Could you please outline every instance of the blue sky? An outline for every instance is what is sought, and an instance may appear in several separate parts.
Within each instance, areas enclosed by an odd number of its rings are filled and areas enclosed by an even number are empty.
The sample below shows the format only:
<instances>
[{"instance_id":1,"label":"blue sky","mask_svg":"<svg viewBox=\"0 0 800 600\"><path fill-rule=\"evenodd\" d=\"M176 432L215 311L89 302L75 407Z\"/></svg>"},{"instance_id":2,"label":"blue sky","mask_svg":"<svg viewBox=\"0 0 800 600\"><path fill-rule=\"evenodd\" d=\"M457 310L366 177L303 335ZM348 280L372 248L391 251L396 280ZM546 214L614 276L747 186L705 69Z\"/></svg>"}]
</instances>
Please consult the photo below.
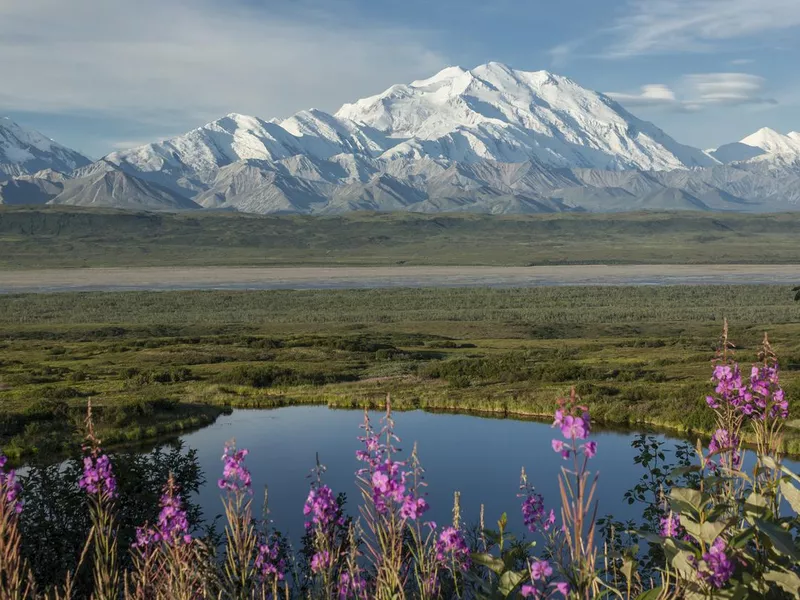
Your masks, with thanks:
<instances>
[{"instance_id":1,"label":"blue sky","mask_svg":"<svg viewBox=\"0 0 800 600\"><path fill-rule=\"evenodd\" d=\"M427 77L453 63L468 68L493 60L524 70L548 69L570 77L587 87L611 94L636 115L656 123L679 141L705 148L736 140L766 125L783 132L800 129L800 0L377 0L24 0L0 0L0 113L94 157L180 133L233 111L267 118L288 116L304 107L335 111L342 103L379 92L390 85Z\"/></svg>"}]
</instances>

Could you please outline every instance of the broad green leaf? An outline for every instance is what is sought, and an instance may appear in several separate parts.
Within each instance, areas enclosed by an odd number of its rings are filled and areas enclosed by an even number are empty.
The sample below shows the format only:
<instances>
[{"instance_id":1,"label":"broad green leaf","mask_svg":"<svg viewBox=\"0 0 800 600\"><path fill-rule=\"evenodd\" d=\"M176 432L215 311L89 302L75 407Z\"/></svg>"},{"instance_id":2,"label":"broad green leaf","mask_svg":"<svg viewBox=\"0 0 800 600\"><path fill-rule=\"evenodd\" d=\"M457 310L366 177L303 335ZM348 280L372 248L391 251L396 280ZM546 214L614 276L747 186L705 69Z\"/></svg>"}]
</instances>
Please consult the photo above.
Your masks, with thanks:
<instances>
[{"instance_id":1,"label":"broad green leaf","mask_svg":"<svg viewBox=\"0 0 800 600\"><path fill-rule=\"evenodd\" d=\"M651 589L637 596L635 600L656 600L660 597L664 590L662 586L660 586Z\"/></svg>"},{"instance_id":2,"label":"broad green leaf","mask_svg":"<svg viewBox=\"0 0 800 600\"><path fill-rule=\"evenodd\" d=\"M784 465L781 465L780 470L784 473L799 483L800 483L800 476Z\"/></svg>"},{"instance_id":3,"label":"broad green leaf","mask_svg":"<svg viewBox=\"0 0 800 600\"><path fill-rule=\"evenodd\" d=\"M785 571L768 571L762 575L764 579L775 583L789 593L796 595L800 593L800 576L793 572Z\"/></svg>"},{"instance_id":4,"label":"broad green leaf","mask_svg":"<svg viewBox=\"0 0 800 600\"><path fill-rule=\"evenodd\" d=\"M703 495L697 490L686 488L673 488L670 493L670 498L685 503L693 508L699 513L703 503Z\"/></svg>"},{"instance_id":5,"label":"broad green leaf","mask_svg":"<svg viewBox=\"0 0 800 600\"><path fill-rule=\"evenodd\" d=\"M663 543L663 537L653 532L636 530L631 530L626 532L627 533L636 535L650 543L659 545Z\"/></svg>"},{"instance_id":6,"label":"broad green leaf","mask_svg":"<svg viewBox=\"0 0 800 600\"><path fill-rule=\"evenodd\" d=\"M686 515L697 515L698 513L691 505L683 501L674 498L670 498L669 502L671 510L677 514Z\"/></svg>"},{"instance_id":7,"label":"broad green leaf","mask_svg":"<svg viewBox=\"0 0 800 600\"><path fill-rule=\"evenodd\" d=\"M784 480L780 482L780 488L784 497L796 513L800 514L800 491L793 485L787 481Z\"/></svg>"},{"instance_id":8,"label":"broad green leaf","mask_svg":"<svg viewBox=\"0 0 800 600\"><path fill-rule=\"evenodd\" d=\"M767 512L768 502L767 498L760 494L753 492L746 498L744 506L744 512L745 516L750 523L754 523L754 519L764 518Z\"/></svg>"},{"instance_id":9,"label":"broad green leaf","mask_svg":"<svg viewBox=\"0 0 800 600\"><path fill-rule=\"evenodd\" d=\"M729 523L725 521L718 521L714 522L705 522L700 526L699 537L702 541L709 545L713 543L729 525Z\"/></svg>"},{"instance_id":10,"label":"broad green leaf","mask_svg":"<svg viewBox=\"0 0 800 600\"><path fill-rule=\"evenodd\" d=\"M503 597L507 597L512 593L513 593L517 586L526 576L526 572L521 572L507 571L501 576L498 587L498 591L502 594Z\"/></svg>"},{"instance_id":11,"label":"broad green leaf","mask_svg":"<svg viewBox=\"0 0 800 600\"><path fill-rule=\"evenodd\" d=\"M687 551L682 550L678 550L672 558L671 563L674 569L680 573L683 577L690 578L696 573L695 569L688 560L693 554Z\"/></svg>"},{"instance_id":12,"label":"broad green leaf","mask_svg":"<svg viewBox=\"0 0 800 600\"><path fill-rule=\"evenodd\" d=\"M756 533L752 527L748 527L748 528L738 532L731 537L728 543L729 546L733 548L742 548L748 544L752 539Z\"/></svg>"},{"instance_id":13,"label":"broad green leaf","mask_svg":"<svg viewBox=\"0 0 800 600\"><path fill-rule=\"evenodd\" d=\"M500 559L485 553L473 553L471 556L472 561L480 565L488 568L497 574L500 575L505 571L505 563Z\"/></svg>"},{"instance_id":14,"label":"broad green leaf","mask_svg":"<svg viewBox=\"0 0 800 600\"><path fill-rule=\"evenodd\" d=\"M796 561L800 560L800 556L794 544L794 541L790 533L773 523L759 519L756 519L754 524L758 530L767 535L772 543L775 550L791 558Z\"/></svg>"},{"instance_id":15,"label":"broad green leaf","mask_svg":"<svg viewBox=\"0 0 800 600\"><path fill-rule=\"evenodd\" d=\"M774 458L768 455L759 455L758 458L761 463L766 467L775 470L780 470L781 466Z\"/></svg>"}]
</instances>

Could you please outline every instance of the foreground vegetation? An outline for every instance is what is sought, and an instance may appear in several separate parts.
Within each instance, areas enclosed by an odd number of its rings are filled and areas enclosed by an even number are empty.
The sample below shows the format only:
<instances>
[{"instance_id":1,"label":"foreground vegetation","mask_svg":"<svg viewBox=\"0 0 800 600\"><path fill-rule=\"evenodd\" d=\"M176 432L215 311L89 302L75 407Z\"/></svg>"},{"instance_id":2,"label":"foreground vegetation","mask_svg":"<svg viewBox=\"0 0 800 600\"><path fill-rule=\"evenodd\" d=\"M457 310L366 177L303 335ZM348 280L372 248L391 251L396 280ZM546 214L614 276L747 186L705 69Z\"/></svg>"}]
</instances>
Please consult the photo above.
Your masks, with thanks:
<instances>
[{"instance_id":1,"label":"foreground vegetation","mask_svg":"<svg viewBox=\"0 0 800 600\"><path fill-rule=\"evenodd\" d=\"M775 353L765 336L751 367L737 364L725 325L704 402L716 428L707 452L699 442L693 454L678 457L679 469L668 468L658 442L642 437L637 462L647 470L631 499L644 505L644 520L636 525L616 523L610 515L599 528L595 490L604 482L591 469L592 458L604 449L592 440L592 411L574 392L559 400L553 416L552 460L565 460L559 476L560 499L543 498L522 471L519 496L524 524L535 538L519 538L507 530L504 513L494 529L482 522L471 532L462 521L456 492L451 524L424 522L428 507L422 463L416 445L408 457L400 454L389 404L381 426L375 429L365 411L361 449L355 454L363 466L356 474L362 494L356 514L346 512L346 499L324 483L324 465L315 465L305 505L306 534L297 553L268 518L268 501L258 519L246 451L230 442L224 447L222 476L218 481L226 514L222 538L196 532L183 496L194 488L181 486L172 471L167 477L155 519L136 526L134 541L121 546L120 523L132 512L118 509L130 500L120 496L115 459L104 453L94 431L91 404L88 412L85 454L79 480L68 489L82 494L90 525L81 554L65 558L64 580L48 586L36 578L23 541L26 513L37 508L38 494L29 496L0 453L0 598L19 600L84 597L100 600L167 599L273 599L352 600L558 598L577 600L614 597L624 599L800 598L800 477L782 465L779 449L789 405ZM742 471L745 432L756 440L756 466L749 472ZM171 459L168 455L151 464L166 465Z\"/></svg>"},{"instance_id":2,"label":"foreground vegetation","mask_svg":"<svg viewBox=\"0 0 800 600\"><path fill-rule=\"evenodd\" d=\"M341 291L195 292L132 292L0 296L0 444L12 458L74 453L80 446L86 400L93 399L95 427L107 445L150 439L207 424L232 407L271 407L305 403L348 408L382 404L389 391L397 409L479 411L541 418L551 413L552 399L574 388L592 407L594 420L607 425L668 427L705 434L713 433L714 419L702 400L717 333L724 316L731 320L741 351L754 350L766 328L783 360L783 385L789 394L800 395L800 310L788 288L773 286L677 286L673 287L568 287L525 289L408 289ZM791 411L784 436L787 451L800 454L797 414Z\"/></svg>"},{"instance_id":3,"label":"foreground vegetation","mask_svg":"<svg viewBox=\"0 0 800 600\"><path fill-rule=\"evenodd\" d=\"M242 266L309 265L512 265L624 263L631 264L800 263L800 249L795 242L800 219L798 214L744 215L696 212L604 214L559 214L515 216L457 214L357 213L338 216L263 216L217 213L144 213L71 207L0 207L0 269L81 267L238 265Z\"/></svg>"}]
</instances>

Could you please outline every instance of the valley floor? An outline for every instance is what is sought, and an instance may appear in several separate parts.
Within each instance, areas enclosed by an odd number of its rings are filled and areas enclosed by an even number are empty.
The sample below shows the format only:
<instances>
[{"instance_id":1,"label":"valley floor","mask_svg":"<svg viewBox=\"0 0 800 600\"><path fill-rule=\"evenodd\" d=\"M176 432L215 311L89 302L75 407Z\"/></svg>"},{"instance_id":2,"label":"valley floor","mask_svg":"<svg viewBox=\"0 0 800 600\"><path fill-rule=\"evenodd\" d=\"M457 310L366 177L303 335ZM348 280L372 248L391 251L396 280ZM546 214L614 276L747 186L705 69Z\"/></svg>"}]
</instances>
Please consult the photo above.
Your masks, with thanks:
<instances>
[{"instance_id":1,"label":"valley floor","mask_svg":"<svg viewBox=\"0 0 800 600\"><path fill-rule=\"evenodd\" d=\"M444 266L346 267L187 267L109 268L27 270L0 272L0 293L86 291L238 289L245 290L296 289L338 289L404 287L510 287L581 285L767 284L792 285L800 281L800 265L606 265L605 264L516 267Z\"/></svg>"}]
</instances>

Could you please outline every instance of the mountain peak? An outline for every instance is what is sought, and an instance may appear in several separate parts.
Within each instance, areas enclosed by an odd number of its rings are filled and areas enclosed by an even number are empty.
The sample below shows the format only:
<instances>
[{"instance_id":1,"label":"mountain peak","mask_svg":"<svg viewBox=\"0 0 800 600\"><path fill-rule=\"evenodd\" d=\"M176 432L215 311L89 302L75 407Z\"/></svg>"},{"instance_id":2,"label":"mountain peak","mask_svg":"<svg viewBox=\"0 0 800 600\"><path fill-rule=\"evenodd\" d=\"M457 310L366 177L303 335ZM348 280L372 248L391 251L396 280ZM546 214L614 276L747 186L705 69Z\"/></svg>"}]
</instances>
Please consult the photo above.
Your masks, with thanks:
<instances>
[{"instance_id":1,"label":"mountain peak","mask_svg":"<svg viewBox=\"0 0 800 600\"><path fill-rule=\"evenodd\" d=\"M769 154L796 154L800 153L800 136L795 132L785 135L765 126L753 134L742 139L741 143L758 148Z\"/></svg>"},{"instance_id":2,"label":"mountain peak","mask_svg":"<svg viewBox=\"0 0 800 600\"><path fill-rule=\"evenodd\" d=\"M715 160L699 150L680 145L655 126L637 119L597 92L586 89L568 78L546 71L520 71L498 62L490 62L468 70L455 66L444 69L430 78L390 87L382 93L342 107L334 116L381 132L390 139L400 140L384 153L383 158L428 156L466 162L473 162L487 159L512 163L536 160L554 166L576 166L606 169L640 168L656 170L716 164Z\"/></svg>"},{"instance_id":3,"label":"mountain peak","mask_svg":"<svg viewBox=\"0 0 800 600\"><path fill-rule=\"evenodd\" d=\"M77 168L90 164L91 160L77 152L59 144L35 130L22 127L8 117L1 117L0 122L0 177L4 174L12 176L30 174L46 169L67 173Z\"/></svg>"}]
</instances>

